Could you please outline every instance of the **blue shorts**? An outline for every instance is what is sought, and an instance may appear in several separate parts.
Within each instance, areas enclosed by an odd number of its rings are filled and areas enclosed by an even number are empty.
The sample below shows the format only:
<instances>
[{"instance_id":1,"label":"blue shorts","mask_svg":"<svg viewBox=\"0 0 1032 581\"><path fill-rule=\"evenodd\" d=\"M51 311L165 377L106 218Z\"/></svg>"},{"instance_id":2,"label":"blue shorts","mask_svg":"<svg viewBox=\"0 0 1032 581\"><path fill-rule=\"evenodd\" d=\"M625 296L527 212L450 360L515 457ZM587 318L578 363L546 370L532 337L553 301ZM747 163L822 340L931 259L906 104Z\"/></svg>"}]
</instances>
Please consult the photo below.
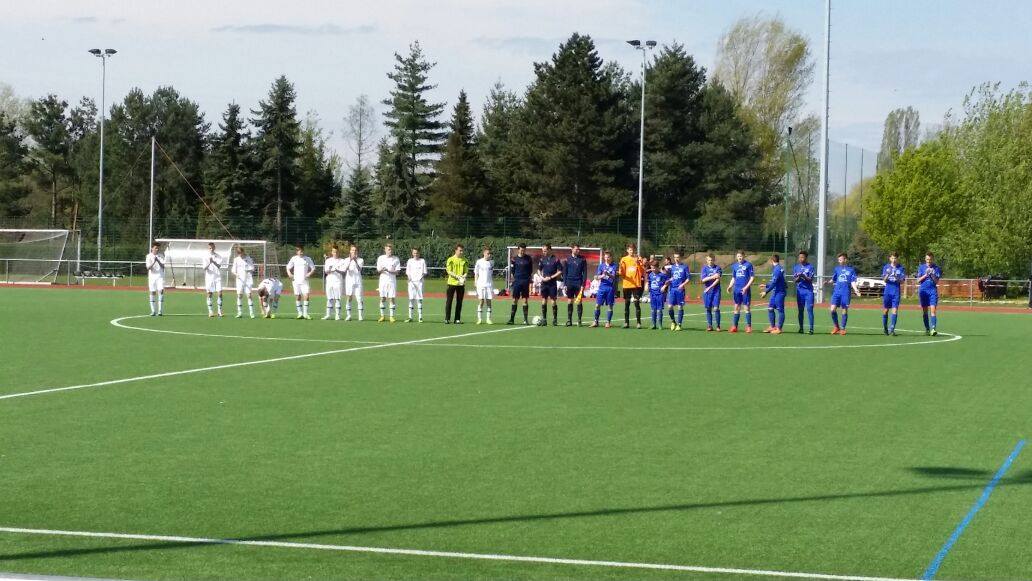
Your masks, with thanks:
<instances>
[{"instance_id":1,"label":"blue shorts","mask_svg":"<svg viewBox=\"0 0 1032 581\"><path fill-rule=\"evenodd\" d=\"M769 300L769 307L781 311L783 311L785 307L786 292L776 292L771 294Z\"/></svg>"},{"instance_id":2,"label":"blue shorts","mask_svg":"<svg viewBox=\"0 0 1032 581\"><path fill-rule=\"evenodd\" d=\"M512 289L512 297L515 301L521 298L528 299L530 295L530 281L523 281L517 280L513 282Z\"/></svg>"},{"instance_id":3,"label":"blue shorts","mask_svg":"<svg viewBox=\"0 0 1032 581\"><path fill-rule=\"evenodd\" d=\"M715 308L719 308L721 295L719 289L715 289L711 291L704 293L703 298L704 308L709 309Z\"/></svg>"},{"instance_id":4,"label":"blue shorts","mask_svg":"<svg viewBox=\"0 0 1032 581\"><path fill-rule=\"evenodd\" d=\"M812 291L796 291L796 299L797 305L801 308L807 306L812 308L814 304L814 295Z\"/></svg>"},{"instance_id":5,"label":"blue shorts","mask_svg":"<svg viewBox=\"0 0 1032 581\"><path fill-rule=\"evenodd\" d=\"M883 309L889 309L898 308L900 303L901 296L898 292L893 292L891 293L885 293L883 296Z\"/></svg>"},{"instance_id":6,"label":"blue shorts","mask_svg":"<svg viewBox=\"0 0 1032 581\"><path fill-rule=\"evenodd\" d=\"M739 289L734 289L733 294L733 300L735 305L744 305L748 306L751 305L751 287L743 291Z\"/></svg>"},{"instance_id":7,"label":"blue shorts","mask_svg":"<svg viewBox=\"0 0 1032 581\"><path fill-rule=\"evenodd\" d=\"M607 306L612 307L615 302L615 289L612 287L604 288L606 287L600 287L597 292L596 297L596 304L600 306Z\"/></svg>"},{"instance_id":8,"label":"blue shorts","mask_svg":"<svg viewBox=\"0 0 1032 581\"><path fill-rule=\"evenodd\" d=\"M671 288L668 293L667 303L671 306L683 306L685 303L685 293L683 289L679 290L675 288Z\"/></svg>"},{"instance_id":9,"label":"blue shorts","mask_svg":"<svg viewBox=\"0 0 1032 581\"><path fill-rule=\"evenodd\" d=\"M851 294L848 292L836 292L831 296L831 307L838 307L847 308L850 306Z\"/></svg>"},{"instance_id":10,"label":"blue shorts","mask_svg":"<svg viewBox=\"0 0 1032 581\"><path fill-rule=\"evenodd\" d=\"M658 309L662 309L665 304L666 300L666 295L663 293L650 293L649 298L651 307L653 310Z\"/></svg>"},{"instance_id":11,"label":"blue shorts","mask_svg":"<svg viewBox=\"0 0 1032 581\"><path fill-rule=\"evenodd\" d=\"M541 286L541 290L540 294L543 299L556 299L558 296L558 287L557 283L543 283Z\"/></svg>"},{"instance_id":12,"label":"blue shorts","mask_svg":"<svg viewBox=\"0 0 1032 581\"><path fill-rule=\"evenodd\" d=\"M920 307L926 308L932 306L937 306L938 300L938 296L937 289L928 290L922 289L919 292Z\"/></svg>"}]
</instances>

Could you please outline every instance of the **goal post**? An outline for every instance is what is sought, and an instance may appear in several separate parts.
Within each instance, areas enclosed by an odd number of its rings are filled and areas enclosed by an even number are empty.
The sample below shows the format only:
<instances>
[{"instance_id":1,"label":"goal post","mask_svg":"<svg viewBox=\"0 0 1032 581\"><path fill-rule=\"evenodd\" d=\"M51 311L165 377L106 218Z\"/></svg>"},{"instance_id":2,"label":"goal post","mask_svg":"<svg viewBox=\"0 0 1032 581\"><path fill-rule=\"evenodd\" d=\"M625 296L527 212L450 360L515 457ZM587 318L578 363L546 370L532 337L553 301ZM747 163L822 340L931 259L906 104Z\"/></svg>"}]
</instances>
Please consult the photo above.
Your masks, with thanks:
<instances>
[{"instance_id":1,"label":"goal post","mask_svg":"<svg viewBox=\"0 0 1032 581\"><path fill-rule=\"evenodd\" d=\"M597 247L580 247L580 255L586 259L589 279L593 276L601 259L602 249ZM508 267L511 263L518 250L518 246L507 246L507 258L504 266L506 275L506 288L511 289L513 280L511 271ZM526 246L526 254L532 258L535 276L538 270L538 263L543 254L543 246ZM566 246L552 246L551 251L560 261L564 261L571 256L572 247ZM531 294L535 296L540 295L540 286L535 280L531 287Z\"/></svg>"},{"instance_id":2,"label":"goal post","mask_svg":"<svg viewBox=\"0 0 1032 581\"><path fill-rule=\"evenodd\" d=\"M155 240L162 248L166 261L166 279L169 287L175 288L198 289L204 287L204 267L210 242L215 245L215 251L224 258L221 273L224 288L230 288L234 282L230 275L230 268L238 246L244 248L246 253L254 260L256 270L255 274L259 279L265 276L268 259L268 242L263 240L174 239L159 239Z\"/></svg>"},{"instance_id":3,"label":"goal post","mask_svg":"<svg viewBox=\"0 0 1032 581\"><path fill-rule=\"evenodd\" d=\"M78 231L63 229L0 229L0 282L19 284L53 284L59 282L63 275L67 281L79 268L79 258L80 245Z\"/></svg>"}]
</instances>

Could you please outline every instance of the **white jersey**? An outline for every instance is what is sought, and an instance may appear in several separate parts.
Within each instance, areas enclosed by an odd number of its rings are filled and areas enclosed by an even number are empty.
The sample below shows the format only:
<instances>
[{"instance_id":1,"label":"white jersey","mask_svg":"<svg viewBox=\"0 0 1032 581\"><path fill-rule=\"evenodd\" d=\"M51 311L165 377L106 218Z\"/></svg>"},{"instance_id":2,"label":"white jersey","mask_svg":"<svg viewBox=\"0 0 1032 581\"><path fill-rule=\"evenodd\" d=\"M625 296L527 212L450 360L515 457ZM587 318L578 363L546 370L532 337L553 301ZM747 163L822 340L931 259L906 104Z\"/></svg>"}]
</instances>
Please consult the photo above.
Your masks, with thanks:
<instances>
[{"instance_id":1,"label":"white jersey","mask_svg":"<svg viewBox=\"0 0 1032 581\"><path fill-rule=\"evenodd\" d=\"M377 258L376 269L380 274L380 282L383 283L387 282L396 283L397 275L401 268L400 259L396 256L381 255Z\"/></svg>"},{"instance_id":2,"label":"white jersey","mask_svg":"<svg viewBox=\"0 0 1032 581\"><path fill-rule=\"evenodd\" d=\"M264 288L270 296L277 297L282 294L283 284L278 278L267 278L262 280L258 286L259 290Z\"/></svg>"},{"instance_id":3,"label":"white jersey","mask_svg":"<svg viewBox=\"0 0 1032 581\"><path fill-rule=\"evenodd\" d=\"M294 255L287 264L287 271L294 283L306 283L308 277L315 268L315 264L311 257Z\"/></svg>"},{"instance_id":4,"label":"white jersey","mask_svg":"<svg viewBox=\"0 0 1032 581\"><path fill-rule=\"evenodd\" d=\"M326 276L326 284L339 286L343 284L344 264L344 259L333 256L326 258L323 269Z\"/></svg>"},{"instance_id":5,"label":"white jersey","mask_svg":"<svg viewBox=\"0 0 1032 581\"><path fill-rule=\"evenodd\" d=\"M405 268L408 280L411 282L422 282L427 273L427 268L425 259L421 258L411 258L407 260Z\"/></svg>"},{"instance_id":6,"label":"white jersey","mask_svg":"<svg viewBox=\"0 0 1032 581\"><path fill-rule=\"evenodd\" d=\"M245 278L253 282L254 262L250 256L243 256L237 255L233 260L231 268L232 273L238 282Z\"/></svg>"},{"instance_id":7,"label":"white jersey","mask_svg":"<svg viewBox=\"0 0 1032 581\"><path fill-rule=\"evenodd\" d=\"M493 285L493 271L494 265L493 260L482 258L477 260L474 266L474 270L475 284L476 288L491 288Z\"/></svg>"},{"instance_id":8,"label":"white jersey","mask_svg":"<svg viewBox=\"0 0 1032 581\"><path fill-rule=\"evenodd\" d=\"M164 278L164 269L165 257L161 254L148 253L145 260L149 278Z\"/></svg>"},{"instance_id":9,"label":"white jersey","mask_svg":"<svg viewBox=\"0 0 1032 581\"><path fill-rule=\"evenodd\" d=\"M351 258L350 255L342 259L345 285L344 284L345 294L349 296L361 295L362 289L362 269L364 265L364 261L361 257Z\"/></svg>"},{"instance_id":10,"label":"white jersey","mask_svg":"<svg viewBox=\"0 0 1032 581\"><path fill-rule=\"evenodd\" d=\"M223 264L223 257L216 252L211 252L205 257L203 267L206 279L213 276L216 277L220 276L220 270Z\"/></svg>"}]
</instances>

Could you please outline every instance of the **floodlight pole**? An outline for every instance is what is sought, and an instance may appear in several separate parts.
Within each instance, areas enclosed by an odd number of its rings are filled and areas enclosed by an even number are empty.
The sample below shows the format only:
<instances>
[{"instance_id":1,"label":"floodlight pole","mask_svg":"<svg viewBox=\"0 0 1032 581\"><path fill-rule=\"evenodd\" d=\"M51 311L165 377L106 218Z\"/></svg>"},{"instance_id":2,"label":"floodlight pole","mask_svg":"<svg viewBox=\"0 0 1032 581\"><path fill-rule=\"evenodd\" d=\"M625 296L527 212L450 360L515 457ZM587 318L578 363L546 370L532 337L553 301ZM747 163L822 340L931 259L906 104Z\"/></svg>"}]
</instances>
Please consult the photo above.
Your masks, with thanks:
<instances>
[{"instance_id":1,"label":"floodlight pole","mask_svg":"<svg viewBox=\"0 0 1032 581\"><path fill-rule=\"evenodd\" d=\"M831 0L825 0L825 50L823 84L823 100L821 130L821 161L819 190L817 268L818 290L816 299L818 303L823 302L823 289L826 264L826 208L828 189L828 165L829 143L828 135L829 109L830 57L831 11Z\"/></svg>"},{"instance_id":2,"label":"floodlight pole","mask_svg":"<svg viewBox=\"0 0 1032 581\"><path fill-rule=\"evenodd\" d=\"M98 211L97 240L97 269L101 269L102 249L103 210L104 166L104 149L106 105L106 60L118 52L113 49L90 49L90 53L101 59L102 67L102 88L100 114L99 157Z\"/></svg>"},{"instance_id":3,"label":"floodlight pole","mask_svg":"<svg viewBox=\"0 0 1032 581\"><path fill-rule=\"evenodd\" d=\"M791 189L792 165L786 155L786 163L787 167L785 176L784 205L784 237L783 252L786 257L788 256L789 205ZM787 153L791 152L791 143L792 127L788 126L786 134L786 139Z\"/></svg>"},{"instance_id":4,"label":"floodlight pole","mask_svg":"<svg viewBox=\"0 0 1032 581\"><path fill-rule=\"evenodd\" d=\"M155 193L155 168L156 138L152 135L151 144L150 184L149 224L148 222L148 246L152 245L154 240L153 231L154 207Z\"/></svg>"},{"instance_id":5,"label":"floodlight pole","mask_svg":"<svg viewBox=\"0 0 1032 581\"><path fill-rule=\"evenodd\" d=\"M647 52L656 46L656 41L645 41L644 45L640 40L632 40L627 43L642 52L641 81L640 137L639 152L639 168L637 222L637 248L640 253L642 246L643 224L643 180L644 144L645 96Z\"/></svg>"}]
</instances>

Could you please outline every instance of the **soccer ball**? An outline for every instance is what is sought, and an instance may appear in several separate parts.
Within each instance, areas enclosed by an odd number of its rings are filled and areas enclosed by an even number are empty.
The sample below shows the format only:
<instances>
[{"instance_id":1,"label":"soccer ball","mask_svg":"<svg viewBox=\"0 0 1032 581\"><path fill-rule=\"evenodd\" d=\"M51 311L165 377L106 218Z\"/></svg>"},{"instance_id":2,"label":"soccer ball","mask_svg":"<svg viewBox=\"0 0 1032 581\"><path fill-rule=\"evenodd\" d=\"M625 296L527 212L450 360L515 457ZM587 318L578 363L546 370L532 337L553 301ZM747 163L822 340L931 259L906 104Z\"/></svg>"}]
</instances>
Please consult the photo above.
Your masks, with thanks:
<instances>
[{"instance_id":1,"label":"soccer ball","mask_svg":"<svg viewBox=\"0 0 1032 581\"><path fill-rule=\"evenodd\" d=\"M535 316L532 320L533 325L540 325L542 320L543 319L539 316Z\"/></svg>"}]
</instances>

